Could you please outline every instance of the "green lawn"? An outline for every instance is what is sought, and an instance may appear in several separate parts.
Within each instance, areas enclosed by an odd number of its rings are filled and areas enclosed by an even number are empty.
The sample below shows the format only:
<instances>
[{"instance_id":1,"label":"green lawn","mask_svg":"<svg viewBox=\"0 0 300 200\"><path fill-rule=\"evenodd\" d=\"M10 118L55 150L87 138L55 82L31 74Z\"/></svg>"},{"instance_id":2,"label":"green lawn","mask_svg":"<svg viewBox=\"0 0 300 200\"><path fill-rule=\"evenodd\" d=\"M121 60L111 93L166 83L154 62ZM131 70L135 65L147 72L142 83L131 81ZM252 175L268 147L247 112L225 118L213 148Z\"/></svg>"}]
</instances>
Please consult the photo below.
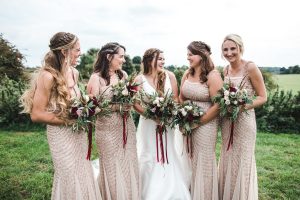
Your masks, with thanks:
<instances>
[{"instance_id":1,"label":"green lawn","mask_svg":"<svg viewBox=\"0 0 300 200\"><path fill-rule=\"evenodd\" d=\"M292 90L295 95L299 90L300 92L300 74L283 74L281 75L275 75L274 78L276 82L279 86L279 88L287 91L290 90Z\"/></svg>"},{"instance_id":2,"label":"green lawn","mask_svg":"<svg viewBox=\"0 0 300 200\"><path fill-rule=\"evenodd\" d=\"M51 193L53 168L47 142L46 136L44 131L36 132L14 132L0 131L0 199L10 200L29 199L50 199ZM300 188L299 184L300 176L300 135L290 134L277 134L257 133L257 140L256 154L259 188L259 199L299 199L300 193ZM95 148L93 148L93 159L96 158ZM220 145L218 143L218 150Z\"/></svg>"}]
</instances>

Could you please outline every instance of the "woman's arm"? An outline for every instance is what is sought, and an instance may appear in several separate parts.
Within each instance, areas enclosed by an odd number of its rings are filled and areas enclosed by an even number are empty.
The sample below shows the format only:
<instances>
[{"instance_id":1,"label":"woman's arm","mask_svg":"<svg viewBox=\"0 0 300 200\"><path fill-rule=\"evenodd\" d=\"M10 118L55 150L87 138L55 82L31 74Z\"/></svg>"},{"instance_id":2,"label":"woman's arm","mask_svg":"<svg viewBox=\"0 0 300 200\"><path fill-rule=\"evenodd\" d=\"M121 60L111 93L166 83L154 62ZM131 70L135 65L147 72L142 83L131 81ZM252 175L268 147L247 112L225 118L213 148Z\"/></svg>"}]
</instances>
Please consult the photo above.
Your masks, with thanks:
<instances>
[{"instance_id":1,"label":"woman's arm","mask_svg":"<svg viewBox=\"0 0 300 200\"><path fill-rule=\"evenodd\" d=\"M30 116L32 121L35 122L44 123L52 125L63 125L65 122L57 117L54 113L50 112L47 111L48 106L52 87L54 79L51 73L44 71L39 75L37 82L37 86L33 99L33 105L32 110Z\"/></svg>"},{"instance_id":2,"label":"woman's arm","mask_svg":"<svg viewBox=\"0 0 300 200\"><path fill-rule=\"evenodd\" d=\"M140 103L141 102L136 102L133 106L133 107L136 111L137 112L142 115L144 112L144 110ZM140 84L138 87L138 91L142 90L143 84L142 78L141 75L138 75L135 79L134 81L139 84Z\"/></svg>"},{"instance_id":3,"label":"woman's arm","mask_svg":"<svg viewBox=\"0 0 300 200\"><path fill-rule=\"evenodd\" d=\"M212 99L222 87L223 85L223 81L221 77L219 72L216 70L214 70L210 72L208 76L208 80L207 82L209 90L209 94L211 98ZM206 112L201 118L200 121L201 124L203 124L207 123L213 119L218 116L219 112L219 105L216 103L214 103Z\"/></svg>"},{"instance_id":4,"label":"woman's arm","mask_svg":"<svg viewBox=\"0 0 300 200\"><path fill-rule=\"evenodd\" d=\"M258 107L264 104L267 100L267 95L265 86L262 74L258 67L253 63L252 62L248 64L248 72L249 78L256 93L256 98L253 102L253 104L248 104L244 106L245 110L247 110Z\"/></svg>"}]
</instances>

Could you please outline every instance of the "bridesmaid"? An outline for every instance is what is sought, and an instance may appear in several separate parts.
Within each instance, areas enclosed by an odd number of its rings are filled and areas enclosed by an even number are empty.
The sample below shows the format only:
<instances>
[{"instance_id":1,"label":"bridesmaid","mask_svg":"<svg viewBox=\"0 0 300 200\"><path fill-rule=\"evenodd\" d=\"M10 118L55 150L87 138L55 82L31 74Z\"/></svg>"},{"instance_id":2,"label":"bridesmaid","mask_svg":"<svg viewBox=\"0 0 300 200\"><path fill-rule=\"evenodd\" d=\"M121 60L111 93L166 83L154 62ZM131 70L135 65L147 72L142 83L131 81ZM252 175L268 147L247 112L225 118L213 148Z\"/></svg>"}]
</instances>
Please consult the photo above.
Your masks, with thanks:
<instances>
[{"instance_id":1,"label":"bridesmaid","mask_svg":"<svg viewBox=\"0 0 300 200\"><path fill-rule=\"evenodd\" d=\"M192 41L187 48L188 49L187 58L190 63L190 67L184 74L182 78L181 85L180 101L190 100L202 107L206 111L205 115L201 117L200 121L201 125L195 128L192 133L192 150L193 154L191 155L192 165L192 174L191 191L192 199L197 200L207 200L211 199L218 200L218 191L217 168L215 152L218 126L218 119L216 118L218 114L218 105L212 103L212 97L216 95L218 90L222 87L222 79L218 71L215 69L210 57L211 52L209 46L203 42L199 41Z\"/></svg>"},{"instance_id":2,"label":"bridesmaid","mask_svg":"<svg viewBox=\"0 0 300 200\"><path fill-rule=\"evenodd\" d=\"M54 177L51 200L67 200L71 199L90 200L101 199L100 192L96 182L94 178L91 163L86 158L88 147L86 134L83 132L73 133L71 127L64 125L69 122L68 117L68 107L70 98L80 95L77 84L78 78L78 71L74 67L80 55L80 44L78 39L74 34L63 32L58 32L50 39L50 51L45 55L43 66L39 72L36 79L33 80L31 88L24 93L21 99L24 108L24 112L30 113L32 121L39 122L47 124L47 137L54 165Z\"/></svg>"},{"instance_id":3,"label":"bridesmaid","mask_svg":"<svg viewBox=\"0 0 300 200\"><path fill-rule=\"evenodd\" d=\"M261 72L253 62L245 60L241 58L244 51L243 41L239 35L231 34L226 36L222 44L222 56L229 62L229 66L224 68L224 81L233 83L237 87L244 78L245 84L245 88L249 94L256 97L256 98L251 105L245 105L242 109L248 112L240 112L234 126L233 139L233 143L229 150L227 150L230 134L231 122L227 118L222 119L222 144L219 171L220 178L219 176L220 199L229 200L233 199L238 200L248 199L249 200L258 199L258 194L257 177L255 157L256 123L254 108L260 106L266 102L267 96L265 86Z\"/></svg>"},{"instance_id":4,"label":"bridesmaid","mask_svg":"<svg viewBox=\"0 0 300 200\"><path fill-rule=\"evenodd\" d=\"M127 123L127 129L128 133L126 146L123 148L123 122L122 117L118 111L120 110L120 105L116 105L112 106L113 113L108 117L99 117L96 121L96 142L99 155L100 156L99 161L100 171L98 179L101 193L103 198L107 200L126 200L130 199L135 200L139 199L139 181L136 146L136 138L135 134L136 130L134 123L131 117L128 118ZM94 72L91 76L87 88L89 93L95 95L101 94L104 92L106 98L111 99L112 97L111 86L117 84L119 80L124 80L127 76L126 72L122 70L122 64L125 63L125 47L117 43L108 43L99 50L94 66ZM124 107L129 111L131 107L127 105Z\"/></svg>"}]
</instances>

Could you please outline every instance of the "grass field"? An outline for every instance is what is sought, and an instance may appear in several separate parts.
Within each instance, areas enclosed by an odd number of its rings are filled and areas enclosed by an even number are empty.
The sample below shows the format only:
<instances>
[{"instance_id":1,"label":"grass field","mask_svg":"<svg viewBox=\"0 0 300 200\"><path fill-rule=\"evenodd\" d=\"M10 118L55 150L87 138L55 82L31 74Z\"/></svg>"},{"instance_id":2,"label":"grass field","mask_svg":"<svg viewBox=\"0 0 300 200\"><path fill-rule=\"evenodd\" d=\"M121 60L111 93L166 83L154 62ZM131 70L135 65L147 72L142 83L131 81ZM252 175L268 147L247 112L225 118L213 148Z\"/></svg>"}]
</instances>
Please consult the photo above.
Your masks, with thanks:
<instances>
[{"instance_id":1,"label":"grass field","mask_svg":"<svg viewBox=\"0 0 300 200\"><path fill-rule=\"evenodd\" d=\"M279 86L279 88L287 91L292 90L292 91L295 95L299 90L300 92L300 74L283 74L281 75L274 75L274 78L276 82Z\"/></svg>"},{"instance_id":2,"label":"grass field","mask_svg":"<svg viewBox=\"0 0 300 200\"><path fill-rule=\"evenodd\" d=\"M29 199L35 200L50 199L51 193L53 169L47 142L46 136L44 131L36 132L22 132L0 131L0 199L10 200ZM300 193L300 186L299 182L300 178L300 135L290 134L277 134L257 133L257 139L256 156L258 176L259 192L259 199L267 200L280 199L299 199ZM96 152L94 147L92 159L96 159ZM218 150L220 145L218 143Z\"/></svg>"}]
</instances>

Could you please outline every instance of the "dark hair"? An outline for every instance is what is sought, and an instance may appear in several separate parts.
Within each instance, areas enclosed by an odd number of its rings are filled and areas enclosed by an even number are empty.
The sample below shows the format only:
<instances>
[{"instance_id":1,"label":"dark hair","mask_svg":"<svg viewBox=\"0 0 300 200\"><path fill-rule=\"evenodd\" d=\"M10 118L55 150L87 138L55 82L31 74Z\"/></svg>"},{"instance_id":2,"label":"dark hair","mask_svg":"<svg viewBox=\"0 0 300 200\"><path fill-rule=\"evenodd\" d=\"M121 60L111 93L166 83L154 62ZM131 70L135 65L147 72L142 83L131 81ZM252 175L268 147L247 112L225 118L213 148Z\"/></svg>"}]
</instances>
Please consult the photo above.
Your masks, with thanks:
<instances>
[{"instance_id":1,"label":"dark hair","mask_svg":"<svg viewBox=\"0 0 300 200\"><path fill-rule=\"evenodd\" d=\"M193 55L198 55L202 58L199 64L200 64L201 71L200 76L200 82L204 83L205 82L207 81L207 75L210 74L208 73L214 69L214 65L210 57L211 52L211 48L205 43L201 41L194 41L190 43L187 48L188 48ZM193 75L195 74L195 70L192 68L190 68L189 72L192 76Z\"/></svg>"},{"instance_id":2,"label":"dark hair","mask_svg":"<svg viewBox=\"0 0 300 200\"><path fill-rule=\"evenodd\" d=\"M100 76L106 80L106 84L108 85L110 84L110 80L109 69L110 62L107 58L108 53L109 54L112 55L117 54L120 48L124 49L124 51L126 51L125 47L115 42L112 42L108 43L103 46L102 47L97 54L97 58L94 64L94 73L100 73ZM117 70L116 73L121 81L124 75L122 71L123 70Z\"/></svg>"}]
</instances>

